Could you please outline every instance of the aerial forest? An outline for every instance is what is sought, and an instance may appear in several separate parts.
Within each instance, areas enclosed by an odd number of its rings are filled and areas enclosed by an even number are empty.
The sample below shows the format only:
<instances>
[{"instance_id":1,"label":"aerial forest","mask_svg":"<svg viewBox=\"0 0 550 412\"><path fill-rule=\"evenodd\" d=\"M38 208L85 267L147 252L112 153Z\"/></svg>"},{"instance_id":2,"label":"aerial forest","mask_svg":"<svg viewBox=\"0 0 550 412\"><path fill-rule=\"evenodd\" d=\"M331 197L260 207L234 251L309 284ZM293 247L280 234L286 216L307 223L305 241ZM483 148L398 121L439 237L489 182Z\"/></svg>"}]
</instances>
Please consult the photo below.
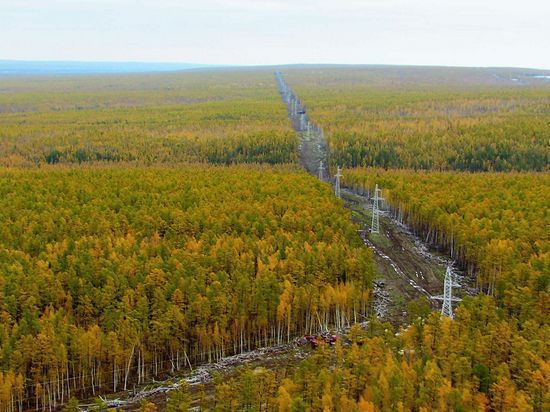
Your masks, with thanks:
<instances>
[{"instance_id":1,"label":"aerial forest","mask_svg":"<svg viewBox=\"0 0 550 412\"><path fill-rule=\"evenodd\" d=\"M291 163L297 160L297 140L288 122L269 71L255 73L246 72L174 75L116 76L51 80L47 78L24 82L8 78L4 87L7 92L0 94L0 165L27 167L51 164L132 162L147 165L158 163L204 162L219 164L250 163Z\"/></svg>"},{"instance_id":2,"label":"aerial forest","mask_svg":"<svg viewBox=\"0 0 550 412\"><path fill-rule=\"evenodd\" d=\"M176 168L75 169L71 167L28 171L3 171L0 177L2 212L1 247L0 352L2 409L13 401L25 407L31 402L50 407L69 399L125 389L143 382L160 371L181 369L200 361L208 361L270 343L285 342L322 325L345 324L365 318L373 270L371 252L363 247L347 214L332 195L330 189L302 172L287 168L184 166Z\"/></svg>"},{"instance_id":3,"label":"aerial forest","mask_svg":"<svg viewBox=\"0 0 550 412\"><path fill-rule=\"evenodd\" d=\"M366 67L287 67L282 72L326 146L293 129L271 68L212 69L176 73L86 76L0 76L0 411L105 410L106 395L124 396L169 378L179 383L178 389L132 408L147 411L360 411L550 411L550 207L550 83L505 69L370 66ZM377 316L374 306L383 276L379 263L386 258L369 246L370 224L358 219L358 207L370 217L374 186L382 188L382 221L411 232L409 236L440 260L450 260L471 287L454 306L454 319L443 316L435 299L391 296L404 302L403 322ZM300 354L293 362L237 367L228 375L214 376L208 387L187 384L187 373L199 365L214 364L229 356L275 346ZM311 149L327 160L325 180L309 174L299 164ZM333 332L335 341L315 347L297 347L297 340ZM362 200L352 209L347 198L335 196L333 174L342 166L341 190ZM444 288L442 272L434 287Z\"/></svg>"},{"instance_id":4,"label":"aerial forest","mask_svg":"<svg viewBox=\"0 0 550 412\"><path fill-rule=\"evenodd\" d=\"M548 82L519 87L500 80L498 73L466 68L422 68L382 67L369 69L357 69L289 70L287 78L305 103L312 118L325 131L331 164L349 167L379 167L387 169L489 171L546 171L550 162L550 86Z\"/></svg>"},{"instance_id":5,"label":"aerial forest","mask_svg":"<svg viewBox=\"0 0 550 412\"><path fill-rule=\"evenodd\" d=\"M384 209L398 221L408 224L416 234L434 247L451 255L467 274L474 278L478 293L473 297L467 297L457 306L454 321L434 311L426 297L408 303L408 322L398 328L370 317L367 328L352 327L345 342L338 342L335 349L324 347L286 373L255 372L245 368L234 380L217 385L218 394L232 394L230 400L236 409L254 408L267 402L279 411L305 410L364 411L387 410L455 411L460 410L545 411L550 405L549 335L548 313L550 298L550 245L547 201L550 197L550 180L546 173L489 173L390 171L382 169L344 170L344 185L354 191L372 193L376 183L383 187ZM259 392L250 388L266 388Z\"/></svg>"}]
</instances>

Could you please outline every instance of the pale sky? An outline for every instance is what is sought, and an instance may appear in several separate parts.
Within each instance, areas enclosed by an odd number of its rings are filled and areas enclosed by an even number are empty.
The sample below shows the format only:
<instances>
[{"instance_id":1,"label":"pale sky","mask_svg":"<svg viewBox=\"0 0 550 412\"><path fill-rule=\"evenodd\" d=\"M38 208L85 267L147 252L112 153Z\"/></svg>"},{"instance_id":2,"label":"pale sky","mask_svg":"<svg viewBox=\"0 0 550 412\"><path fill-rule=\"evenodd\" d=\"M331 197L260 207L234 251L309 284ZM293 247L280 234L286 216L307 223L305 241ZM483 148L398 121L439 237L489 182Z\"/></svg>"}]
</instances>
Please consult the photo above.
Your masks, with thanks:
<instances>
[{"instance_id":1,"label":"pale sky","mask_svg":"<svg viewBox=\"0 0 550 412\"><path fill-rule=\"evenodd\" d=\"M530 67L550 69L550 0L267 0L0 0L0 59L112 61L149 61L244 65L302 63L414 64L421 65L498 66Z\"/></svg>"}]
</instances>

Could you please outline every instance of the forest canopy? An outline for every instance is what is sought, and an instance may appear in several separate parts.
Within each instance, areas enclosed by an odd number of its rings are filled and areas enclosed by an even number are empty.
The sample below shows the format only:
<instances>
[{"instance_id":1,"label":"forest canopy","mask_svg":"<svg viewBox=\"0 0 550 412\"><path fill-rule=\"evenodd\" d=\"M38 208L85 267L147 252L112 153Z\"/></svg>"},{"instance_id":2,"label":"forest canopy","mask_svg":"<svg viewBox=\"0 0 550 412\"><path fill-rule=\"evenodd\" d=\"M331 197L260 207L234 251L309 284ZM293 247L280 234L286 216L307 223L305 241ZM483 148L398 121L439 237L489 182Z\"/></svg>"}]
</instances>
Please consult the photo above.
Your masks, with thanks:
<instances>
[{"instance_id":1,"label":"forest canopy","mask_svg":"<svg viewBox=\"0 0 550 412\"><path fill-rule=\"evenodd\" d=\"M0 77L0 363L0 410L57 408L71 397L88 398L146 383L164 373L173 374L196 363L207 362L257 347L290 342L295 337L335 328L341 331L356 323L333 349L321 348L295 366L272 371L243 371L227 381L218 382L213 393L215 408L358 411L385 410L548 410L550 403L549 330L548 317L550 290L549 219L550 93L549 85L526 74L497 69L408 68L325 68L284 70L284 76L305 104L310 121L321 126L328 141L328 167L345 166L342 185L370 196L375 184L382 186L388 213L441 253L448 254L474 283L477 296L468 296L456 307L454 320L440 316L427 299L408 302L407 325L384 324L371 313L375 267L371 249L365 246L343 202L335 197L329 185L297 167L303 146L288 120L270 70L217 70L164 74L57 77Z\"/></svg>"},{"instance_id":2,"label":"forest canopy","mask_svg":"<svg viewBox=\"0 0 550 412\"><path fill-rule=\"evenodd\" d=\"M245 70L152 75L83 77L67 78L32 78L24 80L0 77L0 88L5 91L0 96L0 166L30 166L61 163L108 162L130 161L141 164L188 162L206 162L220 164L247 163L290 163L296 161L298 141L288 122L270 71L251 72Z\"/></svg>"},{"instance_id":3,"label":"forest canopy","mask_svg":"<svg viewBox=\"0 0 550 412\"><path fill-rule=\"evenodd\" d=\"M223 402L229 402L237 408L249 408L267 402L280 411L302 410L363 411L387 410L426 411L492 410L497 411L546 411L550 406L549 326L548 315L550 300L550 251L548 203L550 196L550 176L538 173L489 173L388 171L381 169L344 169L344 184L351 189L372 193L376 183L382 187L388 213L410 225L416 234L440 250L451 254L466 273L477 279L478 296L467 297L456 307L454 321L431 310L426 298L408 303L408 324L397 329L374 318L363 329L355 325L334 350L321 347L312 356L285 370L259 373L245 369L233 380L219 384L216 389L215 402L221 402L220 394L227 394ZM265 388L261 394L249 388Z\"/></svg>"},{"instance_id":4,"label":"forest canopy","mask_svg":"<svg viewBox=\"0 0 550 412\"><path fill-rule=\"evenodd\" d=\"M78 396L118 390L157 374L159 370L183 368L188 361L211 360L260 345L284 341L315 328L318 322L337 324L366 316L373 272L371 251L363 247L349 216L327 186L296 168L190 166L174 168L81 168L56 166L38 170L2 170L0 176L0 285L0 380L3 384L0 409L17 400L48 406L71 394Z\"/></svg>"},{"instance_id":5,"label":"forest canopy","mask_svg":"<svg viewBox=\"0 0 550 412\"><path fill-rule=\"evenodd\" d=\"M331 164L352 167L373 167L433 170L495 171L525 170L546 171L550 162L550 84L530 78L529 83L519 83L509 80L519 75L500 70L485 69L374 67L370 68L353 68L289 70L285 77L307 107L310 117L322 128L327 139Z\"/></svg>"}]
</instances>

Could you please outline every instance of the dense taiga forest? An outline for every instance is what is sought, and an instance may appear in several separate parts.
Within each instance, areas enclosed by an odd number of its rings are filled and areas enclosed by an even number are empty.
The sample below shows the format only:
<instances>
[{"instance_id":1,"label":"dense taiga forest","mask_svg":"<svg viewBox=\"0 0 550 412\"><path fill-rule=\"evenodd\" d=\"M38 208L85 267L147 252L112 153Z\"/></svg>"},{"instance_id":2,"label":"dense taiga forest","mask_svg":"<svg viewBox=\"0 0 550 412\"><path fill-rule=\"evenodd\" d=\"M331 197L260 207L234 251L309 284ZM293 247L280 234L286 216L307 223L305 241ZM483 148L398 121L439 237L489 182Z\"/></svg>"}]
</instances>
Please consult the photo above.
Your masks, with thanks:
<instances>
[{"instance_id":1,"label":"dense taiga forest","mask_svg":"<svg viewBox=\"0 0 550 412\"><path fill-rule=\"evenodd\" d=\"M390 410L529 410L544 411L550 404L548 385L550 376L548 367L550 262L548 200L550 196L550 180L547 174L519 174L443 172L386 171L379 169L347 170L345 182L349 187L372 190L376 182L386 188L384 194L394 214L408 223L430 243L447 251L468 271L475 275L479 296L465 299L459 306L453 321L429 310L427 299L409 303L409 324L394 334L390 326L373 321L365 331L354 327L350 332L351 345L318 352L311 358L302 362L290 375L273 376L280 388L270 393L273 403L283 410L299 409L353 411ZM238 389L231 400L240 408L261 404L264 400L260 393L247 390L247 384L256 387L268 378L245 370L240 378L229 384ZM220 384L216 391L223 393L226 384Z\"/></svg>"},{"instance_id":2,"label":"dense taiga forest","mask_svg":"<svg viewBox=\"0 0 550 412\"><path fill-rule=\"evenodd\" d=\"M289 70L287 78L307 107L313 120L323 128L327 137L331 163L350 167L367 166L389 168L480 171L547 170L550 159L549 132L550 83L525 74L502 70L455 68L416 68L382 67L368 70L355 69ZM517 77L528 83L520 87L509 79Z\"/></svg>"},{"instance_id":3,"label":"dense taiga forest","mask_svg":"<svg viewBox=\"0 0 550 412\"><path fill-rule=\"evenodd\" d=\"M549 335L550 265L548 200L550 196L549 164L550 112L548 83L526 81L522 88L509 80L517 74L496 70L381 67L372 69L329 69L287 70L286 77L308 111L310 119L324 129L330 165L345 165L342 184L354 192L373 194L375 185L382 187L387 213L396 221L406 223L425 243L451 257L473 281L477 294L462 300L452 321L431 310L426 297L408 303L408 322L396 328L371 317L367 328L351 327L347 341L337 343L335 348L320 347L315 354L284 373L244 369L238 377L216 386L217 399L229 397L234 409L258 409L267 402L279 410L325 410L350 411L399 410L445 410L544 411L550 407Z\"/></svg>"},{"instance_id":4,"label":"dense taiga forest","mask_svg":"<svg viewBox=\"0 0 550 412\"><path fill-rule=\"evenodd\" d=\"M166 393L125 407L144 410L355 411L393 410L414 411L544 411L550 409L550 272L549 227L550 85L527 71L507 69L364 67L282 67L281 71L326 140L327 178L322 181L303 170L299 162L311 146L309 133L293 130L271 69L209 70L156 74L38 77L0 76L0 410L107 409L108 398L127 399L146 386L179 383ZM370 198L377 183L384 198L383 228L403 226L436 256L452 260L474 291L454 304L455 319L442 316L436 302L421 294L392 296L388 303L405 305L404 321L377 316L375 308L384 274L371 242L386 245L392 260L390 232L369 235L370 221L358 220L357 210L350 211L349 192L363 197L361 208L370 213ZM298 360L245 365L198 384L187 375L192 368L270 345L298 354ZM294 339L329 331L337 336L335 345L295 346ZM343 166L343 199L337 198L331 185L336 166ZM442 275L431 287L442 289ZM419 273L405 273L407 282Z\"/></svg>"},{"instance_id":5,"label":"dense taiga forest","mask_svg":"<svg viewBox=\"0 0 550 412\"><path fill-rule=\"evenodd\" d=\"M5 171L1 173L2 233L2 321L1 330L3 383L17 387L16 402L36 391L38 403L61 402L65 396L83 396L133 387L168 367L178 371L191 360L211 360L257 346L286 341L297 334L310 333L319 320L330 326L365 315L373 273L370 250L363 248L346 213L325 185L292 168L182 166L146 169L132 167L76 169L69 167L22 171Z\"/></svg>"},{"instance_id":6,"label":"dense taiga forest","mask_svg":"<svg viewBox=\"0 0 550 412\"><path fill-rule=\"evenodd\" d=\"M252 72L244 70L235 72L164 74L61 78L39 78L29 81L9 77L1 83L4 92L0 96L0 165L23 166L64 163L133 161L143 164L189 162L204 162L224 164L239 163L286 163L296 161L297 143L274 85L271 71Z\"/></svg>"}]
</instances>

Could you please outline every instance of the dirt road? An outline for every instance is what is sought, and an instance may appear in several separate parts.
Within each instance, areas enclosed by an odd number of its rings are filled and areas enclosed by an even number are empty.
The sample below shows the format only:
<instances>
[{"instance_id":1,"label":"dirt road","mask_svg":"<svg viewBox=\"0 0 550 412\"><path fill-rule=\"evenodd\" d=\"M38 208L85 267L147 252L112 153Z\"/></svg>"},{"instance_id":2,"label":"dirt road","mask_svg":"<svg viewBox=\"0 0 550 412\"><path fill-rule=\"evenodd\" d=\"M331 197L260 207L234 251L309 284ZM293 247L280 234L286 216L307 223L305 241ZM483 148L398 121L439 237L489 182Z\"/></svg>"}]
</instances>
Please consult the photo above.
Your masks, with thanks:
<instances>
[{"instance_id":1,"label":"dirt road","mask_svg":"<svg viewBox=\"0 0 550 412\"><path fill-rule=\"evenodd\" d=\"M444 275L447 265L453 262L431 250L404 225L391 218L388 213L382 213L380 220L380 234L369 233L372 216L371 210L372 206L367 197L352 192L344 189L342 195L345 204L352 212L352 219L363 228L359 233L365 244L373 250L378 274L374 287L374 308L378 316L395 324L404 324L407 320L407 306L409 301L423 297L427 298L433 307L437 309L439 302L431 298L442 293Z\"/></svg>"}]
</instances>

